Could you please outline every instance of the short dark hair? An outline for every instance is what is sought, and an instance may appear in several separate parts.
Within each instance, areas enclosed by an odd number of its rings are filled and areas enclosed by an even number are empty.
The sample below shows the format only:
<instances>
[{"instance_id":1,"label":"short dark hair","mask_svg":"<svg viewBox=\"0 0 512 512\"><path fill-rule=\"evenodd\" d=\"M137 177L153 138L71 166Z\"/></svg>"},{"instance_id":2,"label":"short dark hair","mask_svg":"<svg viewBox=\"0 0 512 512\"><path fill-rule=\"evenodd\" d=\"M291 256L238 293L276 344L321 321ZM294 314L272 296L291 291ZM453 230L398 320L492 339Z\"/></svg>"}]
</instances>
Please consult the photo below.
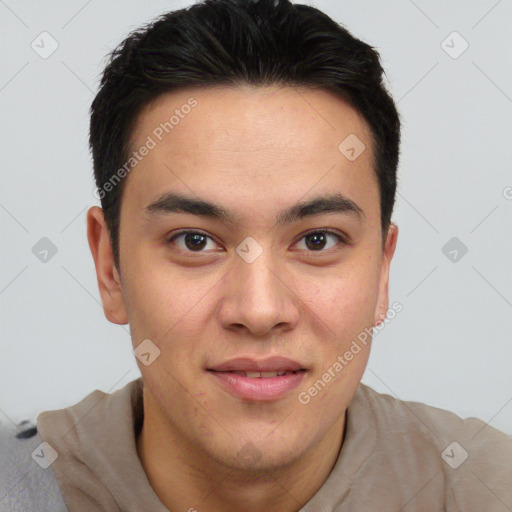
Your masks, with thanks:
<instances>
[{"instance_id":1,"label":"short dark hair","mask_svg":"<svg viewBox=\"0 0 512 512\"><path fill-rule=\"evenodd\" d=\"M112 51L102 76L99 90L90 109L90 147L92 152L95 180L110 236L116 266L119 270L119 248L120 207L124 181L104 186L129 159L134 125L142 109L158 96L178 89L197 86L279 85L304 86L333 92L345 100L364 117L371 130L375 172L378 177L383 247L391 220L395 199L400 139L400 119L394 102L384 85L379 53L374 48L351 35L348 30L314 7L300 4L293 4L288 0L204 0L189 7L163 14L150 23L134 31Z\"/></svg>"}]
</instances>

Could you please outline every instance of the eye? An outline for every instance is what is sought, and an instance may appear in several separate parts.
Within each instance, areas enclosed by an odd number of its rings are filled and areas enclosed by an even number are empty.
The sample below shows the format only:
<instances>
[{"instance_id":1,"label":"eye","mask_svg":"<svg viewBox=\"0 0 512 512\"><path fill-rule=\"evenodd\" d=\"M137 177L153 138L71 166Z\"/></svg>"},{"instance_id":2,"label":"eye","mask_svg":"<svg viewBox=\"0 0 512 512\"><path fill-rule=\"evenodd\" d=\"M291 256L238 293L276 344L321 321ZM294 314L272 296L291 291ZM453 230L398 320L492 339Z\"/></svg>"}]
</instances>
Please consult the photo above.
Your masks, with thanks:
<instances>
[{"instance_id":1,"label":"eye","mask_svg":"<svg viewBox=\"0 0 512 512\"><path fill-rule=\"evenodd\" d=\"M299 241L299 243L304 239L306 248L313 252L324 252L336 246L337 244L335 243L329 247L325 248L328 243L328 238L332 237L338 240L338 244L347 244L347 240L342 235L330 230L319 230L310 232L303 236ZM322 251L324 248L326 250Z\"/></svg>"},{"instance_id":2,"label":"eye","mask_svg":"<svg viewBox=\"0 0 512 512\"><path fill-rule=\"evenodd\" d=\"M199 231L193 230L182 230L168 239L166 243L175 243L183 252L194 252L198 253L205 252L208 247L208 240L215 244L211 237ZM344 244L348 243L344 236L333 231L329 230L317 230L305 234L299 241L298 246L304 239L306 250L314 252L324 252L336 246L336 243L329 245L328 241L329 237L337 239L338 243ZM175 242L181 239L180 243Z\"/></svg>"},{"instance_id":3,"label":"eye","mask_svg":"<svg viewBox=\"0 0 512 512\"><path fill-rule=\"evenodd\" d=\"M207 241L209 240L213 242L213 239L207 235L201 232L193 230L183 230L169 238L166 243L174 242L182 237L183 237L182 244L178 243L176 244L179 248L185 252L206 252L201 250L207 246Z\"/></svg>"}]
</instances>

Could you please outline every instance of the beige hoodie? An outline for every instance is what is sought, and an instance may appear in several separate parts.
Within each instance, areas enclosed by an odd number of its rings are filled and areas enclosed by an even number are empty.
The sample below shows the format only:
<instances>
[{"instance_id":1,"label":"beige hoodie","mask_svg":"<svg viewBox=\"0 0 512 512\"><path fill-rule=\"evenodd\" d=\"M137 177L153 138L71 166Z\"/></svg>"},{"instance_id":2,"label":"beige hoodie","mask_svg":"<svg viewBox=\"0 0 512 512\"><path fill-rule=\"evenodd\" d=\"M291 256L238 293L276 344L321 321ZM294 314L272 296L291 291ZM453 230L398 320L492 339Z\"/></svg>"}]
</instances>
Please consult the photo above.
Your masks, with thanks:
<instances>
[{"instance_id":1,"label":"beige hoodie","mask_svg":"<svg viewBox=\"0 0 512 512\"><path fill-rule=\"evenodd\" d=\"M326 482L300 512L404 512L417 511L512 512L512 440L503 433L474 418L463 420L453 413L414 402L405 402L377 392L361 383L348 409L346 437L338 459ZM140 377L114 393L107 394L98 390L92 392L80 402L65 409L42 412L37 419L38 432L59 454L52 467L69 512L148 512L168 512L151 487L137 454L136 439L143 423L142 381Z\"/></svg>"}]
</instances>

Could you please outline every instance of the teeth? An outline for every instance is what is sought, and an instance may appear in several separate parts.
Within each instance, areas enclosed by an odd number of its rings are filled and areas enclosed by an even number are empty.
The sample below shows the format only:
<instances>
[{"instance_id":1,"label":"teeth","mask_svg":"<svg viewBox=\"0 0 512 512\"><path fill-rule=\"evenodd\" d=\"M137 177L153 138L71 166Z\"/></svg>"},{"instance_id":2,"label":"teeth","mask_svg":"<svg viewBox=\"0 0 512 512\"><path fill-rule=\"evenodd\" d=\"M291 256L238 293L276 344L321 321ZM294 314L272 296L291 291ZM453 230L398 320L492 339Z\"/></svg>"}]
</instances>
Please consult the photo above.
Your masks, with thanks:
<instances>
[{"instance_id":1,"label":"teeth","mask_svg":"<svg viewBox=\"0 0 512 512\"><path fill-rule=\"evenodd\" d=\"M247 371L246 373L245 371L245 376L249 378L271 378L284 375L287 373L293 373L291 372L283 371L261 372L251 372Z\"/></svg>"}]
</instances>

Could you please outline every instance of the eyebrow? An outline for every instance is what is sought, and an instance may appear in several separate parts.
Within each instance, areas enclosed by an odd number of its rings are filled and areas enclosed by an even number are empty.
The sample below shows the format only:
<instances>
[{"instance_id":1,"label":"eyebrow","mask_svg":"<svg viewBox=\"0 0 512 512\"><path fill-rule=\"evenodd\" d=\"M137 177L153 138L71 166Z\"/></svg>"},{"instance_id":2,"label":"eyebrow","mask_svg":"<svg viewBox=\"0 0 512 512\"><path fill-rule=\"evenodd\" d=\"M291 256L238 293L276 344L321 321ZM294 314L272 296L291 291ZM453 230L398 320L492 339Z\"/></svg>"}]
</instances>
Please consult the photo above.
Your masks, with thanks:
<instances>
[{"instance_id":1,"label":"eyebrow","mask_svg":"<svg viewBox=\"0 0 512 512\"><path fill-rule=\"evenodd\" d=\"M196 198L173 192L164 194L144 208L145 214L150 218L156 215L163 215L175 213L186 213L209 218L219 221L227 225L234 226L239 222L239 216L219 205L206 200ZM364 211L353 201L339 193L315 197L307 201L300 202L278 213L276 220L277 226L288 224L312 216L331 213L348 214L360 220L365 218Z\"/></svg>"}]
</instances>

